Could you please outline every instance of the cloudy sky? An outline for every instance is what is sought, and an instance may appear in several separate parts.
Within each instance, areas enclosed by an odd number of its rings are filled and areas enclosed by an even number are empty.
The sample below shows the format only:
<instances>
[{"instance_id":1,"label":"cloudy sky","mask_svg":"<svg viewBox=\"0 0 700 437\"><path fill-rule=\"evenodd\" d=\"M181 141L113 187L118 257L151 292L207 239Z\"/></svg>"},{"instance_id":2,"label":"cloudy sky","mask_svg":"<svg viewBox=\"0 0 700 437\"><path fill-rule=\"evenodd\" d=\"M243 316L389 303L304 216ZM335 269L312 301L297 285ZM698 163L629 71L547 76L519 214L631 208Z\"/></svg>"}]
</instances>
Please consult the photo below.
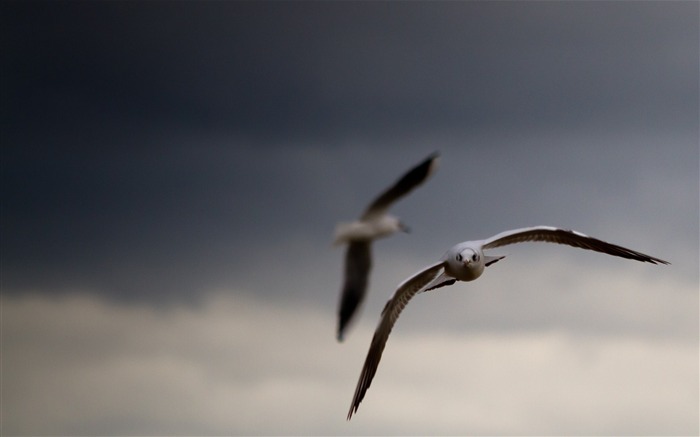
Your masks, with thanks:
<instances>
[{"instance_id":1,"label":"cloudy sky","mask_svg":"<svg viewBox=\"0 0 700 437\"><path fill-rule=\"evenodd\" d=\"M2 24L2 209L2 433L79 435L302 434L653 435L698 434L699 48L700 3L694 2L2 2ZM400 281L439 258L453 244L532 224L571 228L672 262L671 266L655 266L556 245L526 244L503 248L508 256L477 280L416 297L396 325L373 384L353 421L344 420L381 307ZM334 338L343 251L330 246L335 223L355 218L378 193L434 150L442 154L439 172L393 209L414 231L377 242L369 297L343 345Z\"/></svg>"}]
</instances>

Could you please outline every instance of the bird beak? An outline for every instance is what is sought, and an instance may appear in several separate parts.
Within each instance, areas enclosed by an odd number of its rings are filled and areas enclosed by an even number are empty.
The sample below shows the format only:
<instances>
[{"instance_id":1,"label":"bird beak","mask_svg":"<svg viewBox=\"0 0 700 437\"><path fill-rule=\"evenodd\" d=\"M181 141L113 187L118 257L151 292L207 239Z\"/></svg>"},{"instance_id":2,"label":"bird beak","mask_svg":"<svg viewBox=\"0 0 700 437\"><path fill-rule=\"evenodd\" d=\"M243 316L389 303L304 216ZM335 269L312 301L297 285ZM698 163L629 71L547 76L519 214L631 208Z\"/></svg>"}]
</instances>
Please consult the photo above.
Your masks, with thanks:
<instances>
[{"instance_id":1,"label":"bird beak","mask_svg":"<svg viewBox=\"0 0 700 437\"><path fill-rule=\"evenodd\" d=\"M405 224L401 222L399 222L399 229L404 232L406 233L410 233L411 232L411 228Z\"/></svg>"}]
</instances>

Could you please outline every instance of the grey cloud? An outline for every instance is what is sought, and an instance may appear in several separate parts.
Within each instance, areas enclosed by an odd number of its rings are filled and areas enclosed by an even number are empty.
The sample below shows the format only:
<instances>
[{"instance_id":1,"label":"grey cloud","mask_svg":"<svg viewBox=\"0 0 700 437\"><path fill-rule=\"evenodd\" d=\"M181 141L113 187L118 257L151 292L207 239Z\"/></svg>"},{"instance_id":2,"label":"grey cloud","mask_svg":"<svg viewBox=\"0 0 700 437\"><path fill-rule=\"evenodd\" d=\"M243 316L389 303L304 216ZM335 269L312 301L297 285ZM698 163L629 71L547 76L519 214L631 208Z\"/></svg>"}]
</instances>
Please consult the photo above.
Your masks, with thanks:
<instances>
[{"instance_id":1,"label":"grey cloud","mask_svg":"<svg viewBox=\"0 0 700 437\"><path fill-rule=\"evenodd\" d=\"M245 296L212 296L199 308L177 306L164 310L109 304L96 298L78 294L56 300L33 295L15 299L3 297L3 430L10 434L126 435L131 434L404 434L414 432L425 434L568 434L583 431L592 434L693 434L697 429L697 344L691 340L656 339L645 336L572 336L561 330L547 330L507 335L491 332L458 333L427 331L417 335L397 334L391 341L377 378L359 414L349 423L343 419L371 329L366 323L341 347L334 342L332 315L307 306L262 304ZM439 401L441 408L425 408Z\"/></svg>"}]
</instances>

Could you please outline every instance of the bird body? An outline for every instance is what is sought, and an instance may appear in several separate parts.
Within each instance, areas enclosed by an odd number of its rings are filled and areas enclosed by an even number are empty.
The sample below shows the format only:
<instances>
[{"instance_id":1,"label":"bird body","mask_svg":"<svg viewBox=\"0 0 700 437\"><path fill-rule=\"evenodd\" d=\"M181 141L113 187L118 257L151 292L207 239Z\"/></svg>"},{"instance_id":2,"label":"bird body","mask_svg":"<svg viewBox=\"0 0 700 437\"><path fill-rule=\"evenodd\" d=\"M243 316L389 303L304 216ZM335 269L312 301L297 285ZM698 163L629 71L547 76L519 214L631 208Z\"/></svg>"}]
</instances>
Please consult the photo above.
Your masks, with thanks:
<instances>
[{"instance_id":1,"label":"bird body","mask_svg":"<svg viewBox=\"0 0 700 437\"><path fill-rule=\"evenodd\" d=\"M367 240L368 241L386 237L398 231L407 231L408 229L397 217L387 214L372 217L370 220L359 220L347 223L341 223L337 225L335 234L334 245L338 245L355 241Z\"/></svg>"},{"instance_id":2,"label":"bird body","mask_svg":"<svg viewBox=\"0 0 700 437\"><path fill-rule=\"evenodd\" d=\"M384 308L378 325L375 332L362 370L347 417L348 421L357 410L373 379L390 333L401 312L413 296L419 293L451 285L458 281L472 281L481 276L487 267L504 258L504 256L488 256L483 251L507 245L531 241L547 242L567 245L620 257L653 264L669 264L667 261L597 239L575 231L546 226L537 226L506 231L487 239L463 242L456 245L447 251L440 261L426 267L401 283Z\"/></svg>"}]
</instances>

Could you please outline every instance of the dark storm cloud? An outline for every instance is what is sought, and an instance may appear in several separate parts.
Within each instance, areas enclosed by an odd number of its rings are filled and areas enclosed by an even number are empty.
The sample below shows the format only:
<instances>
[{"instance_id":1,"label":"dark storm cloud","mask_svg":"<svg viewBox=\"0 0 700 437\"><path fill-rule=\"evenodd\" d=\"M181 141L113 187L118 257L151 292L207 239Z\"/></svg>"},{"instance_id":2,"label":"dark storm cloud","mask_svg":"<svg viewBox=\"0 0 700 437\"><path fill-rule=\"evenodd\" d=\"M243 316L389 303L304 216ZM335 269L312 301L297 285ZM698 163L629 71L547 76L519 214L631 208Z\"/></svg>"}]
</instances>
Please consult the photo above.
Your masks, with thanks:
<instances>
[{"instance_id":1,"label":"dark storm cloud","mask_svg":"<svg viewBox=\"0 0 700 437\"><path fill-rule=\"evenodd\" d=\"M433 132L502 132L614 126L632 128L697 129L697 3L577 3L447 2L443 3L279 2L103 2L3 3L3 89L2 214L3 234L3 287L11 289L44 288L95 288L129 296L187 295L204 288L230 283L255 254L287 236L327 238L335 221L364 203L401 171L439 146L431 143L421 150L415 144ZM537 177L537 156L521 155L533 163L524 167ZM494 142L474 143L469 150L500 147ZM447 207L424 193L437 211ZM495 155L503 162L513 155L510 151ZM410 139L411 149L400 148L401 139ZM518 186L508 177L503 187ZM518 169L513 177L527 177Z\"/></svg>"},{"instance_id":2,"label":"dark storm cloud","mask_svg":"<svg viewBox=\"0 0 700 437\"><path fill-rule=\"evenodd\" d=\"M597 109L627 113L628 122L641 124L649 112L683 118L695 101L689 91L697 87L687 52L698 48L693 38L696 19L693 3L634 2L586 3L447 2L443 3L278 3L228 2L74 3L11 4L6 15L6 46L10 68L7 92L13 105L11 126L26 127L40 123L46 128L71 131L89 129L91 121L119 130L174 123L218 128L240 133L264 135L312 135L430 127L435 130L455 125L479 129L492 124L581 123L583 119L609 117ZM682 101L685 107L668 108Z\"/></svg>"},{"instance_id":3,"label":"dark storm cloud","mask_svg":"<svg viewBox=\"0 0 700 437\"><path fill-rule=\"evenodd\" d=\"M4 286L11 288L93 288L132 297L146 291L154 297L185 294L218 284L229 276L231 265L241 263L248 247L262 241L279 238L312 218L311 204L297 204L288 196L314 195L312 187L303 186L295 172L284 169L291 153L282 150L273 154L254 154L244 146L234 148L209 144L197 150L170 143L164 148L151 144L142 144L143 148L120 151L110 147L104 150L48 153L41 157L26 157L25 166L8 166L3 176L8 183L5 187L3 224L14 231L3 239L3 252L13 255L4 259Z\"/></svg>"}]
</instances>

